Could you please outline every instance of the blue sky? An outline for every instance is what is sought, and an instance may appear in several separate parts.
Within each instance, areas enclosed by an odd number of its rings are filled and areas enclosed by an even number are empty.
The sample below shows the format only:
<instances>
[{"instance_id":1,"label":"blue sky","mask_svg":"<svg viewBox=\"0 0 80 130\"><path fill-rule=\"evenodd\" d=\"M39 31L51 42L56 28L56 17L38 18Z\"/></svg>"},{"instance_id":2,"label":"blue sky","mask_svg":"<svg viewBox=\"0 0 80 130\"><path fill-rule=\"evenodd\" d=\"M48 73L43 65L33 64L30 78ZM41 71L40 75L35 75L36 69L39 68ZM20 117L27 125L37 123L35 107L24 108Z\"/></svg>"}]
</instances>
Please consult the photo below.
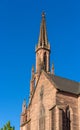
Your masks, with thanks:
<instances>
[{"instance_id":1,"label":"blue sky","mask_svg":"<svg viewBox=\"0 0 80 130\"><path fill-rule=\"evenodd\" d=\"M11 122L11 124L15 126L16 130L19 130L21 109L23 100L25 98L26 98L28 104L29 92L29 88L31 73L31 69L32 65L35 65L35 45L37 44L38 40L40 25L41 19L41 15L42 11L45 11L46 15L47 26L48 38L51 45L51 65L53 61L54 62L55 68L55 74L64 77L74 80L79 82L80 80L80 26L80 1L78 0L66 0L68 1L60 0L55 0L57 1L51 0L34 0L36 1L30 0L0 0L0 127L2 127L9 119Z\"/></svg>"}]
</instances>

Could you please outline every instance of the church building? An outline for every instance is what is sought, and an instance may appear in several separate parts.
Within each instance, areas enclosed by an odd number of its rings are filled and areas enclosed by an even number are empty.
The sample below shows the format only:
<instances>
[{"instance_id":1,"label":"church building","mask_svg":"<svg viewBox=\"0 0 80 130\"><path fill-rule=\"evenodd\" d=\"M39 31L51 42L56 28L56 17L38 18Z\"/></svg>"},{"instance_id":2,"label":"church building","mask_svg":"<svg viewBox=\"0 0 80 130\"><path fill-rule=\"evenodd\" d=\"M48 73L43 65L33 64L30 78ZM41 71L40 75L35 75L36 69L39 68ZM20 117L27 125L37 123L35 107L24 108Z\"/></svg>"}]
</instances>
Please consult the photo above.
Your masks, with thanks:
<instances>
[{"instance_id":1,"label":"church building","mask_svg":"<svg viewBox=\"0 0 80 130\"><path fill-rule=\"evenodd\" d=\"M50 52L51 50L47 35L46 24L45 15L46 14L42 13L42 18L40 27L40 31L38 43L36 46L35 50L36 54L36 69L35 71L33 66L32 69L32 74L30 82L30 97L28 106L26 106L26 102L24 99L22 106L22 110L20 120L20 130L80 130L80 83L64 78L55 75L54 72L54 65L52 65L52 69L50 71Z\"/></svg>"}]
</instances>

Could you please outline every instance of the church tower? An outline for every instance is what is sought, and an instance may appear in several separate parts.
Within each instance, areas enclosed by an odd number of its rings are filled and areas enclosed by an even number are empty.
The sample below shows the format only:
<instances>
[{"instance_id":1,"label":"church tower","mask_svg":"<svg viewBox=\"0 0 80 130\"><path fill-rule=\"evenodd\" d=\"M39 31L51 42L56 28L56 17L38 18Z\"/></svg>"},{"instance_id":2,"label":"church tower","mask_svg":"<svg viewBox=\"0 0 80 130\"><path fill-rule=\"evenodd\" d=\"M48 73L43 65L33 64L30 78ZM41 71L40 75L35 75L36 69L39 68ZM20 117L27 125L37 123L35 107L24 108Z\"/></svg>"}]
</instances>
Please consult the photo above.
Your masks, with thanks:
<instances>
[{"instance_id":1,"label":"church tower","mask_svg":"<svg viewBox=\"0 0 80 130\"><path fill-rule=\"evenodd\" d=\"M37 83L39 76L41 72L41 70L44 70L46 73L50 73L50 45L48 41L47 32L46 26L45 13L43 11L42 15L42 19L41 22L40 31L38 43L36 46L35 50L36 54L36 73L33 66L32 69L32 71L31 76L32 74L31 78L30 85L30 101L34 92L35 88L35 87Z\"/></svg>"},{"instance_id":2,"label":"church tower","mask_svg":"<svg viewBox=\"0 0 80 130\"><path fill-rule=\"evenodd\" d=\"M38 43L36 47L36 73L40 73L40 70L43 69L47 72L50 72L50 44L49 44L47 35L46 26L45 15L43 11L42 15L42 19L40 29L40 31Z\"/></svg>"},{"instance_id":3,"label":"church tower","mask_svg":"<svg viewBox=\"0 0 80 130\"><path fill-rule=\"evenodd\" d=\"M64 78L55 75L54 72L54 64L52 64L52 69L50 72L50 45L48 41L47 33L45 16L44 11L42 14L42 18L41 22L39 38L38 43L35 49L36 55L36 71L32 66L30 85L30 89L29 102L26 106L26 102L25 100L23 101L21 117L20 130L80 130L80 84L77 82Z\"/></svg>"}]
</instances>

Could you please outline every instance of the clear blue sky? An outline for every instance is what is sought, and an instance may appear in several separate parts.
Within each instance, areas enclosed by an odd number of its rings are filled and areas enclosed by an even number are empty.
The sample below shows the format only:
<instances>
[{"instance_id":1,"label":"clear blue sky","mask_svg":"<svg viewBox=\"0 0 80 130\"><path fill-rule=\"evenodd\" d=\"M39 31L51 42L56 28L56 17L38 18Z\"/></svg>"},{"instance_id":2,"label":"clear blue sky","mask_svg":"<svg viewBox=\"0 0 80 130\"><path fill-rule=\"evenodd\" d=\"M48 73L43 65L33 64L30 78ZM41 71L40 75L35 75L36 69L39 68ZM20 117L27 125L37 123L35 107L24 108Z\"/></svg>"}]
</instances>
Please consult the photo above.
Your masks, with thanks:
<instances>
[{"instance_id":1,"label":"clear blue sky","mask_svg":"<svg viewBox=\"0 0 80 130\"><path fill-rule=\"evenodd\" d=\"M0 127L2 127L9 119L11 122L11 124L15 126L17 130L19 130L21 109L23 100L25 98L26 98L28 103L29 91L29 83L31 75L31 68L34 63L35 66L35 45L37 44L38 40L40 26L41 18L41 14L43 10L46 12L47 29L48 33L48 38L51 45L51 63L54 62L55 68L55 74L64 77L74 80L79 82L80 80L80 0L66 0L68 1L62 0L9 0L0 0Z\"/></svg>"}]
</instances>

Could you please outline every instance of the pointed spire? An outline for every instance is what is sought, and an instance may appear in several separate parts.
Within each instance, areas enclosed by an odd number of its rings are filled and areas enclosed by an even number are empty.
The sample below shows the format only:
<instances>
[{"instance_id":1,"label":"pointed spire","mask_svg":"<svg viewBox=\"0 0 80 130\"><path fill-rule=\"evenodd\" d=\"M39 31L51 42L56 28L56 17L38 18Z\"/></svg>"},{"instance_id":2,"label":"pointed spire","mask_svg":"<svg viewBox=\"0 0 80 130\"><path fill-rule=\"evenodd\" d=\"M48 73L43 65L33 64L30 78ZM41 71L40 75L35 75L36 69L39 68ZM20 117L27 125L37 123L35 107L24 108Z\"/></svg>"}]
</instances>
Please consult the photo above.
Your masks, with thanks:
<instances>
[{"instance_id":1,"label":"pointed spire","mask_svg":"<svg viewBox=\"0 0 80 130\"><path fill-rule=\"evenodd\" d=\"M47 35L46 26L45 13L43 11L42 15L42 19L40 29L39 42L38 44L41 46L44 46L48 44L48 40Z\"/></svg>"},{"instance_id":2,"label":"pointed spire","mask_svg":"<svg viewBox=\"0 0 80 130\"><path fill-rule=\"evenodd\" d=\"M42 16L41 24L40 28L40 32L38 44L37 44L35 49L36 55L36 71L38 74L39 75L41 71L41 69L43 69L47 72L51 71L50 70L50 45L48 41L46 27L45 13L43 11Z\"/></svg>"},{"instance_id":3,"label":"pointed spire","mask_svg":"<svg viewBox=\"0 0 80 130\"><path fill-rule=\"evenodd\" d=\"M46 13L42 12L42 18L40 27L40 31L38 43L35 48L36 53L40 48L44 48L50 51L50 45L48 41L47 32L46 25L45 14Z\"/></svg>"}]
</instances>

